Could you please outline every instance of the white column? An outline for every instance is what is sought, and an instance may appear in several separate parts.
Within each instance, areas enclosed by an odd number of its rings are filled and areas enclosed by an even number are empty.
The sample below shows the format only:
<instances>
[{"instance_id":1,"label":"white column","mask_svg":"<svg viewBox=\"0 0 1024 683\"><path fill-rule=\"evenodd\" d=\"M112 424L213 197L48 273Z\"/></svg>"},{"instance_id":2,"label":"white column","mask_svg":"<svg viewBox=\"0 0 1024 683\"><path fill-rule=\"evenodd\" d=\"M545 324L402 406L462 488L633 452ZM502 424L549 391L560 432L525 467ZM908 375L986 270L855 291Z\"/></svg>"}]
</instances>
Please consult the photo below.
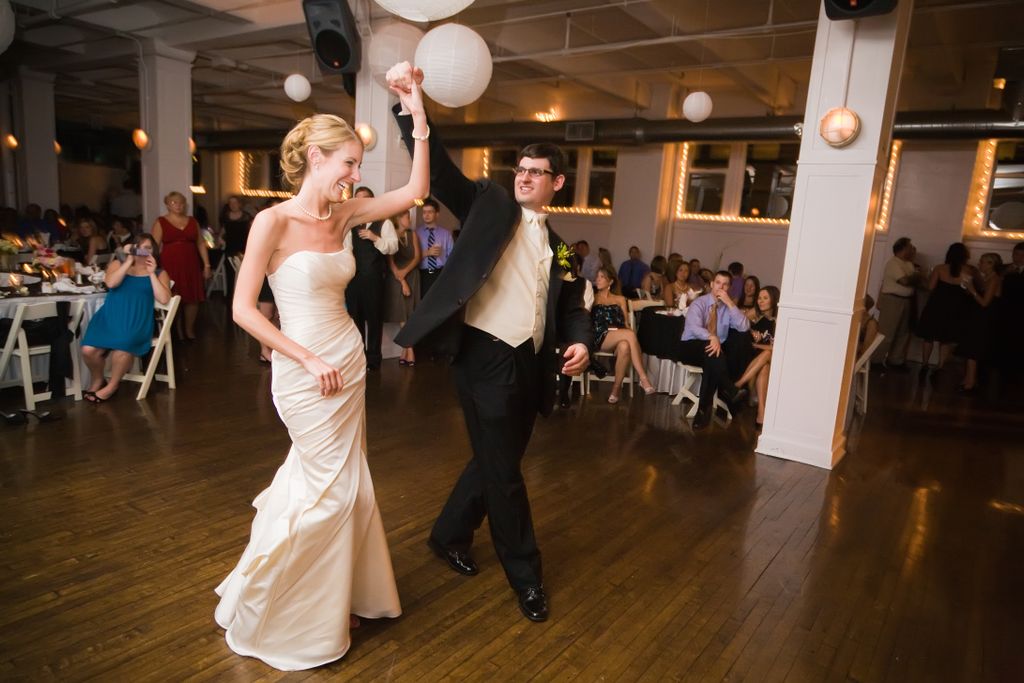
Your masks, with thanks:
<instances>
[{"instance_id":1,"label":"white column","mask_svg":"<svg viewBox=\"0 0 1024 683\"><path fill-rule=\"evenodd\" d=\"M364 35L362 41L362 62L364 66L357 75L356 86L355 121L348 122L354 127L359 124L368 124L376 131L377 141L374 149L365 151L360 171L362 180L359 184L368 187L377 195L407 183L411 170L411 157L403 142L391 110L392 104L397 101L386 87L375 81L369 66L369 48L374 36Z\"/></svg>"},{"instance_id":2,"label":"white column","mask_svg":"<svg viewBox=\"0 0 1024 683\"><path fill-rule=\"evenodd\" d=\"M2 205L16 209L18 204L17 189L17 176L15 166L14 152L3 143L3 137L14 132L11 116L11 89L9 81L0 82L0 174L0 187L2 187Z\"/></svg>"},{"instance_id":3,"label":"white column","mask_svg":"<svg viewBox=\"0 0 1024 683\"><path fill-rule=\"evenodd\" d=\"M18 71L15 113L15 133L20 143L16 155L20 181L18 190L20 209L31 202L37 204L43 209L59 209L59 183L58 162L54 147L55 131L54 76L29 70L22 67Z\"/></svg>"},{"instance_id":4,"label":"white column","mask_svg":"<svg viewBox=\"0 0 1024 683\"><path fill-rule=\"evenodd\" d=\"M898 86L913 6L912 0L903 0L893 14L853 21L831 21L820 11L781 290L781 303L767 401L764 429L755 451L830 469L845 453L845 421L856 342L856 332L870 261L875 217L887 160ZM828 146L818 134L819 122L827 110L842 105L848 79L847 107L858 113L861 121L860 134L851 145L839 149Z\"/></svg>"},{"instance_id":5,"label":"white column","mask_svg":"<svg viewBox=\"0 0 1024 683\"><path fill-rule=\"evenodd\" d=\"M182 192L191 206L192 198L189 189L192 177L192 161L188 143L192 132L191 87L191 65L195 53L178 50L154 41L144 47L140 73L140 98L141 126L149 136L149 144L141 153L142 161L143 225L147 228L166 210L162 200L171 191Z\"/></svg>"}]
</instances>

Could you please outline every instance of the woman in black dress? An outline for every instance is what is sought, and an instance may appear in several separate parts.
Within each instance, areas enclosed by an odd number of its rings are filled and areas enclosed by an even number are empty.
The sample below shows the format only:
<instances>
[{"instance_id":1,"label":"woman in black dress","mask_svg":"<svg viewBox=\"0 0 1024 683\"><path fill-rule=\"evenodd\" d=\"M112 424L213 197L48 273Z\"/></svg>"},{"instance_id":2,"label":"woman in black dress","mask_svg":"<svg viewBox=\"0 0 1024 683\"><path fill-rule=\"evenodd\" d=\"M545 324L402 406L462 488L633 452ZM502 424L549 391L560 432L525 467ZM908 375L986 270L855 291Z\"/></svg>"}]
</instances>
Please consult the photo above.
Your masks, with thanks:
<instances>
[{"instance_id":1,"label":"woman in black dress","mask_svg":"<svg viewBox=\"0 0 1024 683\"><path fill-rule=\"evenodd\" d=\"M942 368L953 347L963 340L965 315L969 312L970 297L967 291L967 282L971 281L976 273L975 269L968 265L969 251L963 243L958 242L950 245L945 256L945 262L932 271L929 281L930 295L918 322L916 333L922 340L922 371L926 371L936 342L940 344L938 368Z\"/></svg>"},{"instance_id":2,"label":"woman in black dress","mask_svg":"<svg viewBox=\"0 0 1024 683\"><path fill-rule=\"evenodd\" d=\"M739 390L748 384L758 397L756 424L759 428L763 424L767 390L780 294L780 290L774 286L766 286L759 289L756 299L758 316L751 326L750 333L753 339L753 347L758 353L751 361L741 377L734 383Z\"/></svg>"},{"instance_id":3,"label":"woman in black dress","mask_svg":"<svg viewBox=\"0 0 1024 683\"><path fill-rule=\"evenodd\" d=\"M966 290L970 297L967 319L968 325L965 331L963 340L957 349L957 355L966 357L966 368L963 383L957 388L960 393L971 394L976 390L979 361L989 360L995 323L996 299L1000 296L1002 280L1000 274L1003 259L996 253L986 253L980 257L977 277L966 282Z\"/></svg>"},{"instance_id":4,"label":"woman in black dress","mask_svg":"<svg viewBox=\"0 0 1024 683\"><path fill-rule=\"evenodd\" d=\"M595 333L595 348L600 351L615 354L615 379L607 402L614 404L619 401L619 393L627 371L631 363L639 378L641 386L647 395L654 393L654 388L648 377L642 361L640 347L635 332L626 325L626 318L628 314L626 298L618 293L618 279L613 269L601 266L596 277L596 290L591 315Z\"/></svg>"}]
</instances>

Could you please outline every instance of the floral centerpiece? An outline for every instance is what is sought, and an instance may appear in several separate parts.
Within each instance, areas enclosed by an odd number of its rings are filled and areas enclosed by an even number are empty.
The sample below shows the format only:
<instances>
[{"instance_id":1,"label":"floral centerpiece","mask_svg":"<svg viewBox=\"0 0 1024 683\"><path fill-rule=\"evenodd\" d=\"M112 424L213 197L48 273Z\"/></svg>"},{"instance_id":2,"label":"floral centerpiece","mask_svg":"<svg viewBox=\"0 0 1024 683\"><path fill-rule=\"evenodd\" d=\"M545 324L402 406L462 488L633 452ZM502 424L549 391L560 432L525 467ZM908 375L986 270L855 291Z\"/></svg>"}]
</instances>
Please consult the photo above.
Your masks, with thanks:
<instances>
[{"instance_id":1,"label":"floral centerpiece","mask_svg":"<svg viewBox=\"0 0 1024 683\"><path fill-rule=\"evenodd\" d=\"M54 250L49 248L38 248L35 252L33 263L51 269L58 269L62 267L66 259L64 257L58 256Z\"/></svg>"},{"instance_id":2,"label":"floral centerpiece","mask_svg":"<svg viewBox=\"0 0 1024 683\"><path fill-rule=\"evenodd\" d=\"M17 256L19 249L18 245L12 241L7 239L0 239L0 270L12 270L16 266Z\"/></svg>"}]
</instances>

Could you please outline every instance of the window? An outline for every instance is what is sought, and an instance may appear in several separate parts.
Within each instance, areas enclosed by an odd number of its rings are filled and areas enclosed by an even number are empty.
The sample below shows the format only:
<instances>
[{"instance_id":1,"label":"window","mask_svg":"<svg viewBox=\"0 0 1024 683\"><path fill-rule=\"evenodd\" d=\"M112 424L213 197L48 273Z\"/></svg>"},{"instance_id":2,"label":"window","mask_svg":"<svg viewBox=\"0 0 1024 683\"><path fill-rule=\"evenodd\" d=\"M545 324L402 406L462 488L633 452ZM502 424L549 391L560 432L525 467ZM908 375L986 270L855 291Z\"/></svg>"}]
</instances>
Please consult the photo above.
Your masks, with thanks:
<instances>
[{"instance_id":1,"label":"window","mask_svg":"<svg viewBox=\"0 0 1024 683\"><path fill-rule=\"evenodd\" d=\"M782 219L790 217L799 151L799 143L753 143L748 145L740 209L740 216L762 217Z\"/></svg>"},{"instance_id":2,"label":"window","mask_svg":"<svg viewBox=\"0 0 1024 683\"><path fill-rule=\"evenodd\" d=\"M572 207L576 205L576 196L577 180L578 176L577 169L579 162L579 151L575 149L569 149L564 151L566 157L565 180L563 187L556 193L551 203L551 206L562 207Z\"/></svg>"},{"instance_id":3,"label":"window","mask_svg":"<svg viewBox=\"0 0 1024 683\"><path fill-rule=\"evenodd\" d=\"M994 231L1024 231L1024 141L1001 141L996 146L994 167L988 209L987 228Z\"/></svg>"},{"instance_id":4,"label":"window","mask_svg":"<svg viewBox=\"0 0 1024 683\"><path fill-rule=\"evenodd\" d=\"M732 144L693 144L691 154L692 160L687 178L685 209L687 213L708 214L722 214L725 203L726 180L732 151Z\"/></svg>"},{"instance_id":5,"label":"window","mask_svg":"<svg viewBox=\"0 0 1024 683\"><path fill-rule=\"evenodd\" d=\"M614 202L615 175L617 163L617 149L592 149L591 154L591 164L587 194L586 206L593 208L604 208L611 209Z\"/></svg>"}]
</instances>

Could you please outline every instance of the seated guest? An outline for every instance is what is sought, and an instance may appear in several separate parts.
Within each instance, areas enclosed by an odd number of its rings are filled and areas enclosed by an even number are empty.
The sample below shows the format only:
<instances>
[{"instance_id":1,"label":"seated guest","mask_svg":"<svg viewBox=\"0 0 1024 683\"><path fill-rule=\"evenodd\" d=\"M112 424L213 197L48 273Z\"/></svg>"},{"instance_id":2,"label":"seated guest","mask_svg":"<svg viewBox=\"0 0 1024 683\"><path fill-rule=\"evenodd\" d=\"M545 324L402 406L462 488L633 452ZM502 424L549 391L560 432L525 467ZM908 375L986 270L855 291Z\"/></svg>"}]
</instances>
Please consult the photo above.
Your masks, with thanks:
<instances>
[{"instance_id":1,"label":"seated guest","mask_svg":"<svg viewBox=\"0 0 1024 683\"><path fill-rule=\"evenodd\" d=\"M686 261L682 256L674 253L668 257L664 274L667 287L675 281L675 275L678 269L679 264Z\"/></svg>"},{"instance_id":2,"label":"seated guest","mask_svg":"<svg viewBox=\"0 0 1024 683\"><path fill-rule=\"evenodd\" d=\"M63 224L59 214L53 209L47 209L43 215L43 220L46 226L46 230L51 235L50 242L52 244L59 242L67 237L69 230L67 226Z\"/></svg>"},{"instance_id":3,"label":"seated guest","mask_svg":"<svg viewBox=\"0 0 1024 683\"><path fill-rule=\"evenodd\" d=\"M20 237L26 238L31 237L44 232L48 232L47 226L42 217L42 208L37 204L31 203L26 206L24 215L17 225L17 232Z\"/></svg>"},{"instance_id":4,"label":"seated guest","mask_svg":"<svg viewBox=\"0 0 1024 683\"><path fill-rule=\"evenodd\" d=\"M641 386L648 395L654 393L654 388L648 378L642 361L639 343L635 334L626 324L626 316L629 315L626 299L619 294L618 282L614 272L604 268L598 270L596 291L591 314L595 332L595 346L597 350L615 354L615 378L608 402L613 404L619 402L619 393L627 370L631 362L639 377Z\"/></svg>"},{"instance_id":5,"label":"seated guest","mask_svg":"<svg viewBox=\"0 0 1024 683\"><path fill-rule=\"evenodd\" d=\"M744 279L742 295L738 303L739 307L749 319L753 322L762 316L758 306L758 299L761 288L759 279L755 276L748 276Z\"/></svg>"},{"instance_id":6,"label":"seated guest","mask_svg":"<svg viewBox=\"0 0 1024 683\"><path fill-rule=\"evenodd\" d=\"M690 283L693 288L697 290L702 290L706 293L705 282L702 278L703 270L699 259L691 259L689 263L690 267Z\"/></svg>"},{"instance_id":7,"label":"seated guest","mask_svg":"<svg viewBox=\"0 0 1024 683\"><path fill-rule=\"evenodd\" d=\"M644 278L650 270L649 266L641 260L641 252L637 246L632 246L629 250L629 259L623 262L620 266L618 273L618 277L623 295L629 298L637 298L637 289L641 287Z\"/></svg>"},{"instance_id":8,"label":"seated guest","mask_svg":"<svg viewBox=\"0 0 1024 683\"><path fill-rule=\"evenodd\" d=\"M115 218L111 219L111 230L107 237L109 252L116 253L124 248L124 246L132 241L133 235L128 223L128 219Z\"/></svg>"},{"instance_id":9,"label":"seated guest","mask_svg":"<svg viewBox=\"0 0 1024 683\"><path fill-rule=\"evenodd\" d=\"M123 375L131 368L134 358L146 355L150 351L154 325L154 299L166 304L171 300L170 281L168 274L158 268L158 246L150 234L141 234L127 247L124 261L113 260L108 264L104 281L109 290L103 305L92 318L82 341L82 355L92 377L89 389L83 393L86 400L96 404L104 402L116 393ZM104 370L109 353L111 361L111 378L104 384Z\"/></svg>"},{"instance_id":10,"label":"seated guest","mask_svg":"<svg viewBox=\"0 0 1024 683\"><path fill-rule=\"evenodd\" d=\"M603 247L599 247L598 252L599 266L607 268L613 272L616 270L613 264L613 260L609 250ZM595 272L594 281L591 282L596 282L596 270Z\"/></svg>"},{"instance_id":11,"label":"seated guest","mask_svg":"<svg viewBox=\"0 0 1024 683\"><path fill-rule=\"evenodd\" d=\"M879 325L878 320L870 313L875 305L874 299L869 295L864 295L863 304L864 309L861 317L858 335L857 356L859 357L862 351L871 345L879 333Z\"/></svg>"},{"instance_id":12,"label":"seated guest","mask_svg":"<svg viewBox=\"0 0 1024 683\"><path fill-rule=\"evenodd\" d=\"M737 391L730 379L728 357L741 335L730 335L730 331L747 332L750 328L750 322L738 308L728 293L732 277L728 271L719 271L712 280L710 292L695 299L686 316L684 331L678 348L677 357L683 363L701 367L703 371L697 415L693 424L694 429L703 429L710 424L713 411L713 400L717 392L721 392L727 403L733 404L737 397ZM737 355L745 355L740 346L736 346Z\"/></svg>"},{"instance_id":13,"label":"seated guest","mask_svg":"<svg viewBox=\"0 0 1024 683\"><path fill-rule=\"evenodd\" d=\"M678 263L673 283L667 287L665 299L666 304L681 311L685 314L693 300L700 296L702 292L692 287L690 275L690 265L685 260Z\"/></svg>"},{"instance_id":14,"label":"seated guest","mask_svg":"<svg viewBox=\"0 0 1024 683\"><path fill-rule=\"evenodd\" d=\"M657 255L652 261L650 265L650 270L643 278L638 292L643 290L653 300L664 300L664 292L667 282L665 277L666 273L667 260L663 256Z\"/></svg>"},{"instance_id":15,"label":"seated guest","mask_svg":"<svg viewBox=\"0 0 1024 683\"><path fill-rule=\"evenodd\" d=\"M958 242L950 245L947 251L944 263L937 266L931 273L928 286L930 294L917 325L916 332L922 339L922 375L927 372L934 343L939 342L938 368L942 368L954 345L962 341L964 328L963 322L967 314L971 300L966 288L967 282L973 279L976 270L968 264L969 252L964 243Z\"/></svg>"},{"instance_id":16,"label":"seated guest","mask_svg":"<svg viewBox=\"0 0 1024 683\"><path fill-rule=\"evenodd\" d=\"M742 297L745 280L744 267L742 263L737 261L729 264L728 270L732 276L732 281L729 292L730 296L734 301L739 302Z\"/></svg>"},{"instance_id":17,"label":"seated guest","mask_svg":"<svg viewBox=\"0 0 1024 683\"><path fill-rule=\"evenodd\" d=\"M755 423L759 429L763 424L768 382L780 292L778 288L773 286L768 286L759 289L756 299L757 318L750 327L754 349L757 353L735 385L738 390L749 385L756 393L758 403Z\"/></svg>"},{"instance_id":18,"label":"seated guest","mask_svg":"<svg viewBox=\"0 0 1024 683\"><path fill-rule=\"evenodd\" d=\"M1002 267L1002 258L996 253L986 253L980 257L977 277L965 281L966 292L971 296L971 303L968 309L967 324L962 343L957 347L957 355L966 358L966 368L963 382L958 388L958 392L969 394L975 391L977 382L979 361L984 362L992 358L991 349L994 333L996 301L1001 295L1002 278L1000 274Z\"/></svg>"},{"instance_id":19,"label":"seated guest","mask_svg":"<svg viewBox=\"0 0 1024 683\"><path fill-rule=\"evenodd\" d=\"M703 268L699 271L698 276L699 282L697 287L701 292L703 294L710 292L712 282L715 275L710 269Z\"/></svg>"},{"instance_id":20,"label":"seated guest","mask_svg":"<svg viewBox=\"0 0 1024 683\"><path fill-rule=\"evenodd\" d=\"M80 218L77 222L77 244L82 252L82 262L87 265L94 265L99 255L112 253L106 238L102 235L95 221L90 218Z\"/></svg>"}]
</instances>

